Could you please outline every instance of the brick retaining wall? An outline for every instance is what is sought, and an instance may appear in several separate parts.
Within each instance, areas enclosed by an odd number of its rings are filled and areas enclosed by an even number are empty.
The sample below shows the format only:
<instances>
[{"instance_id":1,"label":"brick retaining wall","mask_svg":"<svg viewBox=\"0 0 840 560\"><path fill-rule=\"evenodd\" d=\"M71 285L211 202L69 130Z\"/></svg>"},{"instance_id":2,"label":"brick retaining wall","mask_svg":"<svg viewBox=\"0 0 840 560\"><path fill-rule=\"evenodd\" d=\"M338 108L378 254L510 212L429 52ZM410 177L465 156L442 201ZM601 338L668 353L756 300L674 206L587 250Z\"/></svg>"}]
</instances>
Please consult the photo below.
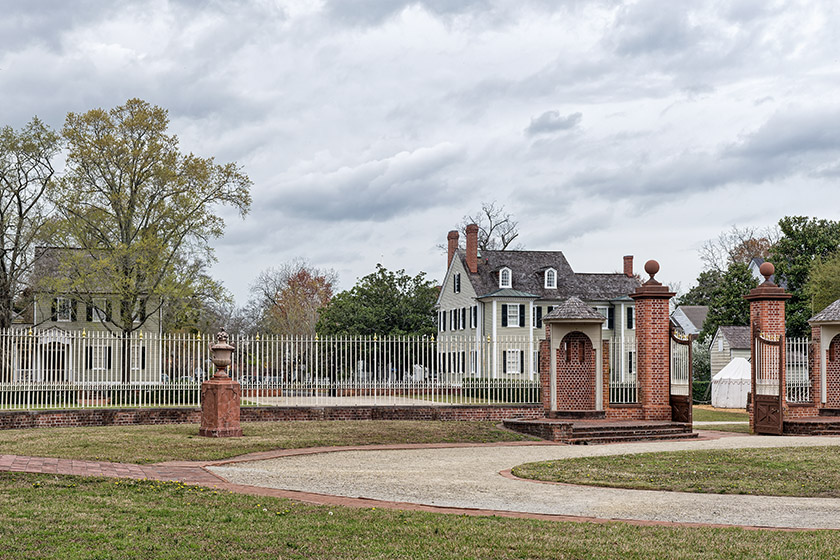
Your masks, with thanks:
<instances>
[{"instance_id":1,"label":"brick retaining wall","mask_svg":"<svg viewBox=\"0 0 840 560\"><path fill-rule=\"evenodd\" d=\"M499 421L512 418L536 418L544 416L542 405L528 405L399 406L269 407L241 407L240 417L242 422L267 421L336 420L430 420L453 421ZM30 428L104 426L113 425L142 425L200 423L202 411L198 408L160 408L156 409L91 409L35 411L0 411L0 430Z\"/></svg>"}]
</instances>

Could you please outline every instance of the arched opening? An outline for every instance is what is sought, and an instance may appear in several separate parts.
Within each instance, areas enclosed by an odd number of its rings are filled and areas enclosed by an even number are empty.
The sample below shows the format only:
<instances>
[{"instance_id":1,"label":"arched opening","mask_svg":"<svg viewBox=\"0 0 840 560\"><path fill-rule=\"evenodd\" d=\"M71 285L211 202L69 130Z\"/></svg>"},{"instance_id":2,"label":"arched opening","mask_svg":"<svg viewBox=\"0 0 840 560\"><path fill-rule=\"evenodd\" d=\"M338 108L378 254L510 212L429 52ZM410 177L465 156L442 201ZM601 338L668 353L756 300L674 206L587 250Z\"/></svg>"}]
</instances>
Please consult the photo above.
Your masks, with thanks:
<instances>
[{"instance_id":1,"label":"arched opening","mask_svg":"<svg viewBox=\"0 0 840 560\"><path fill-rule=\"evenodd\" d=\"M826 407L831 408L840 408L840 335L836 335L832 340L828 348L826 364Z\"/></svg>"},{"instance_id":2,"label":"arched opening","mask_svg":"<svg viewBox=\"0 0 840 560\"><path fill-rule=\"evenodd\" d=\"M557 362L557 408L561 411L567 411L596 410L596 365L595 352L590 338L582 332L574 331L563 337L558 349Z\"/></svg>"}]
</instances>

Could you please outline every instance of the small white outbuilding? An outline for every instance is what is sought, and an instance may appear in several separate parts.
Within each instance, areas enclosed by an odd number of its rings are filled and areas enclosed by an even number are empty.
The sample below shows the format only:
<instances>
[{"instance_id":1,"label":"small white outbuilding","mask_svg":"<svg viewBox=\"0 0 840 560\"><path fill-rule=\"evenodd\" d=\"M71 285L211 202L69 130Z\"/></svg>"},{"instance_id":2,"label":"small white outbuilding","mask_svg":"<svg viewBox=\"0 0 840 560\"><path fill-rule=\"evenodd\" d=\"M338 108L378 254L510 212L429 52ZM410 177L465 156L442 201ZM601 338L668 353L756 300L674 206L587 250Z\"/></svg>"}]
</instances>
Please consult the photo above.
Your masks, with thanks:
<instances>
[{"instance_id":1,"label":"small white outbuilding","mask_svg":"<svg viewBox=\"0 0 840 560\"><path fill-rule=\"evenodd\" d=\"M711 398L713 407L722 408L746 408L748 394L751 388L751 366L749 361L744 358L738 357L732 360L712 378Z\"/></svg>"}]
</instances>

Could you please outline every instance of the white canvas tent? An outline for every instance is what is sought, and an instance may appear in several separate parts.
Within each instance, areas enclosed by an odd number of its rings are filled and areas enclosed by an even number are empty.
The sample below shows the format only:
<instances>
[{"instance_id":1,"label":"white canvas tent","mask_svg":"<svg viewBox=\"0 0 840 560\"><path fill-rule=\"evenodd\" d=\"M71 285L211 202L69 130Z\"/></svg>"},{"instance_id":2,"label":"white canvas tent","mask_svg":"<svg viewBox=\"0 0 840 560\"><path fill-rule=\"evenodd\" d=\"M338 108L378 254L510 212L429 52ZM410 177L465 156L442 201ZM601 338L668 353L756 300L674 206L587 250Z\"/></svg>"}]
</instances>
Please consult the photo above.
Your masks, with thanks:
<instances>
[{"instance_id":1,"label":"white canvas tent","mask_svg":"<svg viewBox=\"0 0 840 560\"><path fill-rule=\"evenodd\" d=\"M712 406L722 408L736 408L745 409L751 382L751 367L749 361L740 357L735 358L713 377L711 392Z\"/></svg>"}]
</instances>

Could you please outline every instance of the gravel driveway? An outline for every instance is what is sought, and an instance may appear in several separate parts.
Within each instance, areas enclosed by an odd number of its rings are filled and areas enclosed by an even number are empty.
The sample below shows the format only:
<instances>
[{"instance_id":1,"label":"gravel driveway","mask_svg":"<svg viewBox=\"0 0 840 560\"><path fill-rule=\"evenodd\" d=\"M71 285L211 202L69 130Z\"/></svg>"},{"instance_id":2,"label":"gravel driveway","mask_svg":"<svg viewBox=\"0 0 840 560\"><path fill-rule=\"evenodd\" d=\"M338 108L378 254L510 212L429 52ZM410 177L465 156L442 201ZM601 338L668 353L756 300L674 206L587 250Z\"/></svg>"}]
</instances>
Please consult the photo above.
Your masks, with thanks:
<instances>
[{"instance_id":1,"label":"gravel driveway","mask_svg":"<svg viewBox=\"0 0 840 560\"><path fill-rule=\"evenodd\" d=\"M459 507L605 518L800 528L840 528L840 499L810 498L792 498L611 489L570 485L543 484L508 478L499 473L525 462L576 457L694 449L724 449L746 447L792 447L822 445L840 445L840 437L793 437L749 436L700 441L651 442L595 446L497 445L438 449L360 450L321 453L211 466L209 470L233 483L350 497L358 497L448 507Z\"/></svg>"}]
</instances>

